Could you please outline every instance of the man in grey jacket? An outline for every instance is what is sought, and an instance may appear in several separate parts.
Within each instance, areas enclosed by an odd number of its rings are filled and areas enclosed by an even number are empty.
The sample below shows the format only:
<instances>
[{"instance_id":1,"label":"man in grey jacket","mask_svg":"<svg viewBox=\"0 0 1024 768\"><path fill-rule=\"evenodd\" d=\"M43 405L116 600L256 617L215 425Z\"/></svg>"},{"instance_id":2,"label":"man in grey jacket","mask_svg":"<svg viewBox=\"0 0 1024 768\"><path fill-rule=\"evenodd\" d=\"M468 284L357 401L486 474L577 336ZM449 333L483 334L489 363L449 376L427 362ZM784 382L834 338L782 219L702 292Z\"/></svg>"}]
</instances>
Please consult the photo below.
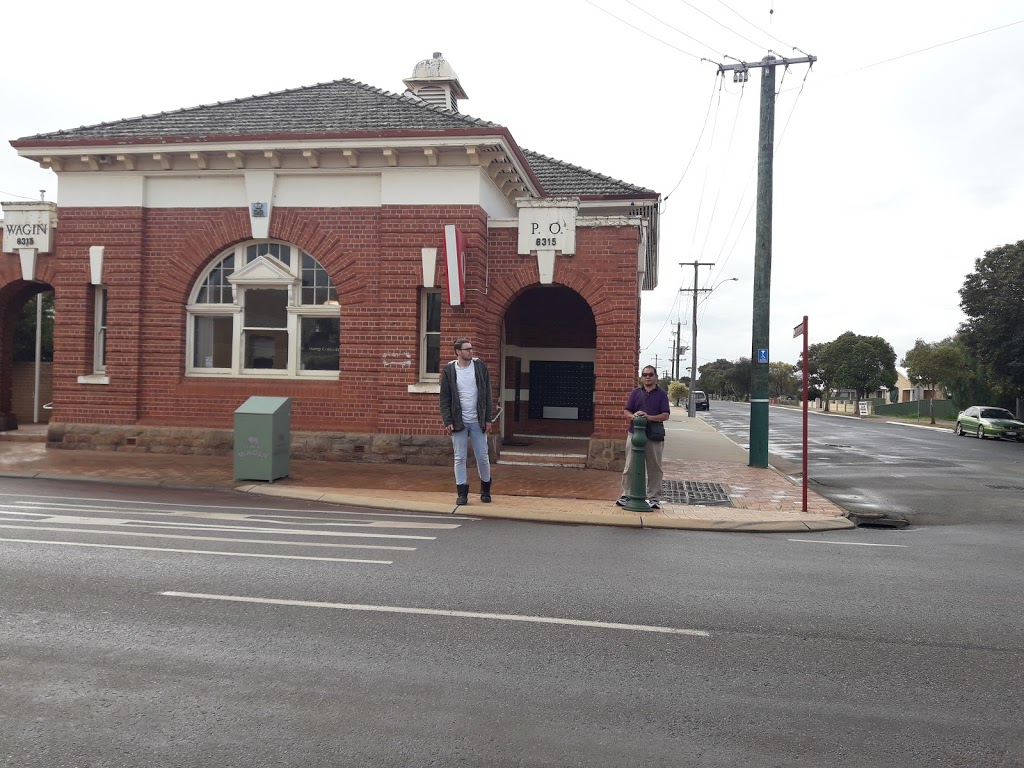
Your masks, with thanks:
<instances>
[{"instance_id":1,"label":"man in grey jacket","mask_svg":"<svg viewBox=\"0 0 1024 768\"><path fill-rule=\"evenodd\" d=\"M457 489L457 505L467 505L469 489L467 470L468 445L471 441L481 484L481 502L491 503L491 479L487 440L492 418L491 393L489 373L483 361L473 356L474 347L467 338L458 338L453 342L457 358L444 366L440 379L440 410L445 429L452 438L454 453L454 466Z\"/></svg>"}]
</instances>

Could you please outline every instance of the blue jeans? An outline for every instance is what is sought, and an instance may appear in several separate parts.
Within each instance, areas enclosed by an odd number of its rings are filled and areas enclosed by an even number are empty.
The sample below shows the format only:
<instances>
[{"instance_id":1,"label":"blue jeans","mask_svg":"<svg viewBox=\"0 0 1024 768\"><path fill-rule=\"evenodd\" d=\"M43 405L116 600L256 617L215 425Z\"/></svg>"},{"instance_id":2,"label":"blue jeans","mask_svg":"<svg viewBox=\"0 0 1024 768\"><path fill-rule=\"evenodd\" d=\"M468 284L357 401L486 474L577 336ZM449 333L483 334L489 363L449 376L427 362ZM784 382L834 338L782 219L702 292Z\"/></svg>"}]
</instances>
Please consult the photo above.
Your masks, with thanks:
<instances>
[{"instance_id":1,"label":"blue jeans","mask_svg":"<svg viewBox=\"0 0 1024 768\"><path fill-rule=\"evenodd\" d=\"M486 434L478 422L465 423L465 429L452 433L452 439L455 458L455 478L458 485L468 484L467 468L468 444L471 440L480 480L486 482L491 480L487 440Z\"/></svg>"}]
</instances>

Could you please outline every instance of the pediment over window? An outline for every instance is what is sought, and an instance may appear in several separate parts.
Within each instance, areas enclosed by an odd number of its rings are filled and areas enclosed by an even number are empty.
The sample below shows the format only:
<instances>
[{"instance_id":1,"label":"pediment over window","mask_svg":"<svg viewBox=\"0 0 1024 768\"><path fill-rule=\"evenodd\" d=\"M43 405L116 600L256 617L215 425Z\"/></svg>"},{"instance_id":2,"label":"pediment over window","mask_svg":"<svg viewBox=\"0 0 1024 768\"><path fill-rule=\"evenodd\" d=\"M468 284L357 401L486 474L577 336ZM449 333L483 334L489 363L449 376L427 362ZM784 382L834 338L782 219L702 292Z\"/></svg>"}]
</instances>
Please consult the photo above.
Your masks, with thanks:
<instances>
[{"instance_id":1,"label":"pediment over window","mask_svg":"<svg viewBox=\"0 0 1024 768\"><path fill-rule=\"evenodd\" d=\"M299 280L291 271L274 257L267 255L261 255L226 278L233 286L293 286L298 284Z\"/></svg>"}]
</instances>

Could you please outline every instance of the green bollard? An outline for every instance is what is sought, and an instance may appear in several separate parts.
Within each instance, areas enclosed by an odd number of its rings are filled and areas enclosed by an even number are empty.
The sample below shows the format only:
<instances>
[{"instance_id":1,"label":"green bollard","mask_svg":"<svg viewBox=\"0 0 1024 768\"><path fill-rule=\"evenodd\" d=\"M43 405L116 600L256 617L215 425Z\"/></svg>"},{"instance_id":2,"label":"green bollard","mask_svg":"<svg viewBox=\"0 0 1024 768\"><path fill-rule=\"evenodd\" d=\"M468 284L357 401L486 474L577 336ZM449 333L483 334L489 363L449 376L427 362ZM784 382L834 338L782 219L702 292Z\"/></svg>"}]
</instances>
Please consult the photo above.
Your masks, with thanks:
<instances>
[{"instance_id":1,"label":"green bollard","mask_svg":"<svg viewBox=\"0 0 1024 768\"><path fill-rule=\"evenodd\" d=\"M647 418L638 417L633 420L634 429L631 438L632 461L629 500L622 507L628 511L643 512L653 511L646 497L646 468L645 451L647 442L646 433Z\"/></svg>"}]
</instances>

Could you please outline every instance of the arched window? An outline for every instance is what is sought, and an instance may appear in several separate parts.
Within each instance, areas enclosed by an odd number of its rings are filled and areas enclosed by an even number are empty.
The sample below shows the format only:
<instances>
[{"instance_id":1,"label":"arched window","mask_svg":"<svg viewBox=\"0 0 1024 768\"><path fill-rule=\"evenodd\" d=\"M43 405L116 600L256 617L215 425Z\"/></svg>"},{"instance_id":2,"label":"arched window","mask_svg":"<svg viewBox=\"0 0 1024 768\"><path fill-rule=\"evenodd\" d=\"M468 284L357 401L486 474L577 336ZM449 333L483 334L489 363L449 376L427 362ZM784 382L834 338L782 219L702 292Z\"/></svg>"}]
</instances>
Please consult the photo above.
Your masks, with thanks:
<instances>
[{"instance_id":1,"label":"arched window","mask_svg":"<svg viewBox=\"0 0 1024 768\"><path fill-rule=\"evenodd\" d=\"M198 376L320 377L336 379L339 372L340 312L336 290L326 271L315 258L295 246L275 241L253 241L237 245L223 253L205 270L193 288L187 308L187 374Z\"/></svg>"}]
</instances>

